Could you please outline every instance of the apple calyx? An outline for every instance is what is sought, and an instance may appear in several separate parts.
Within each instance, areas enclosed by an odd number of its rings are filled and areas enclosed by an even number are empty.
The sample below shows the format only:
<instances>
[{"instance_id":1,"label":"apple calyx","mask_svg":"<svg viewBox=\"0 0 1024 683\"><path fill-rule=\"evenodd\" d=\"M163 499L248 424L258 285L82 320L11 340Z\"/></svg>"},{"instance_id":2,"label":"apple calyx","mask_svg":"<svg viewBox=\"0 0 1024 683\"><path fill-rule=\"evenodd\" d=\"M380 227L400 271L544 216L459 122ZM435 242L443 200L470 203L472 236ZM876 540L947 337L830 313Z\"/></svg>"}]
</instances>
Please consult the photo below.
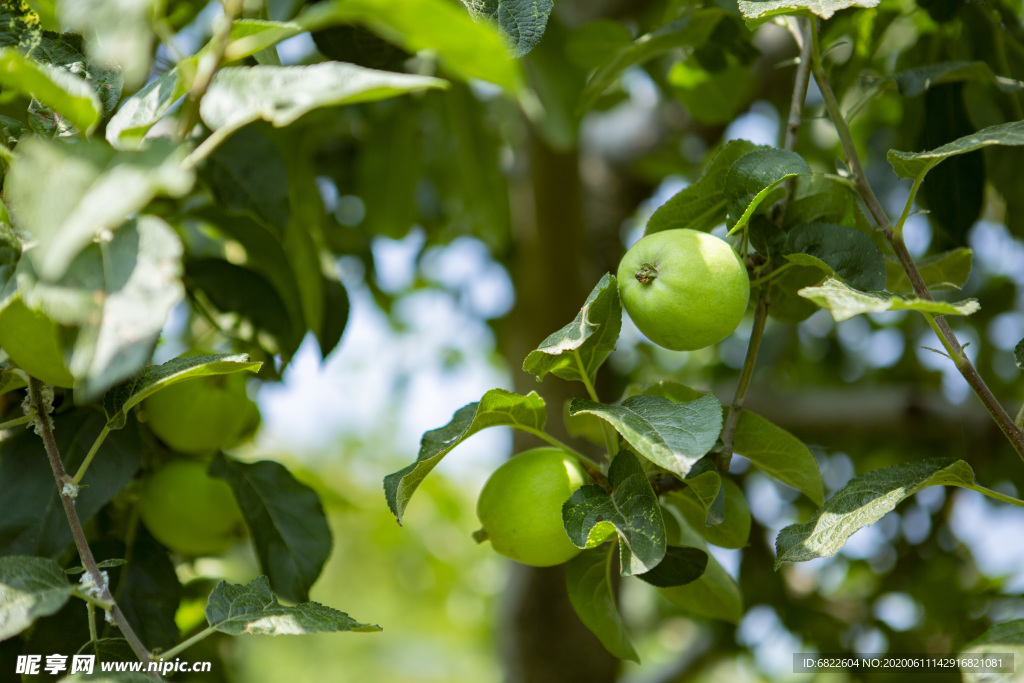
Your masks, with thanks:
<instances>
[{"instance_id":1,"label":"apple calyx","mask_svg":"<svg viewBox=\"0 0 1024 683\"><path fill-rule=\"evenodd\" d=\"M649 263L643 263L635 273L635 277L637 281L644 285L648 284L657 277L658 272L657 267Z\"/></svg>"}]
</instances>

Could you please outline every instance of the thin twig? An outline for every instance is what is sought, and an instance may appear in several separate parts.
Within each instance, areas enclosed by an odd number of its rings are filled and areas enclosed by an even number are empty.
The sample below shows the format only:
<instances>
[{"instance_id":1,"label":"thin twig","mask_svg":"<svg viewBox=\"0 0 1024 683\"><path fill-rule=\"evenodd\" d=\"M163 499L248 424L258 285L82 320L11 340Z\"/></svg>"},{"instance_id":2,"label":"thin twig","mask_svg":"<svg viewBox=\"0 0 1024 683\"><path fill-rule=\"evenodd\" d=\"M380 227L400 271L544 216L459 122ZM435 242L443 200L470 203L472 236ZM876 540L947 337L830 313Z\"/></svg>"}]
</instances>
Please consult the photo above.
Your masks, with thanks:
<instances>
[{"instance_id":1,"label":"thin twig","mask_svg":"<svg viewBox=\"0 0 1024 683\"><path fill-rule=\"evenodd\" d=\"M771 270L769 265L768 272L756 282L763 282L756 306L754 322L738 386L727 415L721 436L723 446L717 457L717 466L720 471L728 471L733 453L735 433L753 372L767 320L770 297L770 280ZM807 28L801 28L795 35L801 52L795 77L790 110L785 130L783 147L791 151L796 149L802 122L811 65L811 40L807 39ZM773 210L773 220L781 223L794 185L787 180L787 194ZM805 26L806 22L801 21L800 25Z\"/></svg>"},{"instance_id":2,"label":"thin twig","mask_svg":"<svg viewBox=\"0 0 1024 683\"><path fill-rule=\"evenodd\" d=\"M145 663L152 661L151 656L130 625L103 581L103 575L88 544L72 495L73 486L72 479L65 470L53 434L49 402L44 397L44 384L35 378L30 376L28 387L29 401L37 416L37 430L41 437L55 477L61 501L70 525L75 544L85 568L96 583L100 599L110 604L109 612L114 623L121 631L133 651L140 660Z\"/></svg>"},{"instance_id":3,"label":"thin twig","mask_svg":"<svg viewBox=\"0 0 1024 683\"><path fill-rule=\"evenodd\" d=\"M224 57L224 53L230 39L231 28L234 20L242 10L243 0L225 0L222 22L218 25L210 42L210 50L199 59L197 70L186 100L179 120L178 139L183 140L187 137L198 120L200 103Z\"/></svg>"},{"instance_id":4,"label":"thin twig","mask_svg":"<svg viewBox=\"0 0 1024 683\"><path fill-rule=\"evenodd\" d=\"M753 327L744 363L734 399L729 409L721 435L723 447L717 457L717 466L720 471L728 471L733 453L735 433L753 372L767 319L770 300L770 281L762 287L757 303Z\"/></svg>"},{"instance_id":5,"label":"thin twig","mask_svg":"<svg viewBox=\"0 0 1024 683\"><path fill-rule=\"evenodd\" d=\"M866 178L847 123L842 114L821 62L818 31L816 23L812 23L812 71L830 116L838 133L848 165L855 176L855 186L883 234L892 247L917 296L923 300L930 301L934 300L921 274L908 251L901 231L894 230L885 211ZM963 350L960 343L944 318L934 317L934 329L953 359L958 370L978 397L1020 457L1024 460L1024 431L1017 425L998 401Z\"/></svg>"}]
</instances>

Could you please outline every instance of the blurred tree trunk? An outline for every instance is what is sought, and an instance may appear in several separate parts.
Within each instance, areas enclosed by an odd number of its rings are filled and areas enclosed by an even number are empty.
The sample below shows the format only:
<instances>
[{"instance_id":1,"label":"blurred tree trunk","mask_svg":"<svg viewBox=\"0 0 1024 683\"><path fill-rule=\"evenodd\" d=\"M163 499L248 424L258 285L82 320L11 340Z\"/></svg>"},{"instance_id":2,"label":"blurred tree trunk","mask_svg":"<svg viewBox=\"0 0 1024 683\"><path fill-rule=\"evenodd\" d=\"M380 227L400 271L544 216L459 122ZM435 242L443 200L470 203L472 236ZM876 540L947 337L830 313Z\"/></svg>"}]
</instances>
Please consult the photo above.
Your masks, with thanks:
<instances>
[{"instance_id":1,"label":"blurred tree trunk","mask_svg":"<svg viewBox=\"0 0 1024 683\"><path fill-rule=\"evenodd\" d=\"M502 354L516 365L547 336L573 320L595 281L589 279L587 242L583 214L583 198L577 149L556 152L535 136L530 142L530 175L513 182L513 218L516 237L510 265L517 292L516 306L503 322L499 336ZM503 602L502 653L508 683L565 683L573 681L592 683L611 683L617 679L619 664L579 620L566 596L564 566L540 569L516 564ZM549 431L561 439L568 439L561 416L566 402L583 388L551 377L541 385L533 376L513 368L515 391L524 393L535 390L543 395L548 405ZM515 451L542 445L534 437L516 433Z\"/></svg>"}]
</instances>

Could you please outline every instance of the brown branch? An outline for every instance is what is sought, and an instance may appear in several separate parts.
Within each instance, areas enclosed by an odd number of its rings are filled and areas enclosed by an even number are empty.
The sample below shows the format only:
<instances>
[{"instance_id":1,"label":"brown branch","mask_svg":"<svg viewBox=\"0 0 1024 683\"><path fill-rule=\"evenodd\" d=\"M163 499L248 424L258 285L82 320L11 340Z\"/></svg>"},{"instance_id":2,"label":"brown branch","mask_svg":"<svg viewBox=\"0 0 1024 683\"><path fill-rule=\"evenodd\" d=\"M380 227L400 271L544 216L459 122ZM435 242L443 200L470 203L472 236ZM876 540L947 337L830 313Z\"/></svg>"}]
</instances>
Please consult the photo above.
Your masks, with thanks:
<instances>
[{"instance_id":1,"label":"brown branch","mask_svg":"<svg viewBox=\"0 0 1024 683\"><path fill-rule=\"evenodd\" d=\"M144 664L152 661L151 656L131 627L103 580L103 575L88 544L74 501L75 486L64 468L53 433L50 400L44 397L45 387L37 378L30 377L28 387L29 400L36 414L36 429L43 441L59 491L59 495L71 528L74 541L84 566L95 583L101 600L111 605L109 611L115 625L119 628L135 654Z\"/></svg>"},{"instance_id":2,"label":"brown branch","mask_svg":"<svg viewBox=\"0 0 1024 683\"><path fill-rule=\"evenodd\" d=\"M881 231L892 247L918 298L931 302L933 298L921 274L906 247L902 235L893 230L890 220L866 178L848 126L829 83L821 62L818 32L816 23L812 24L813 74L838 134L850 169L855 175L855 185ZM951 358L959 371L985 407L1020 457L1024 460L1024 434L996 398L965 353L957 338L943 317L935 318L936 332L945 347L952 352Z\"/></svg>"}]
</instances>

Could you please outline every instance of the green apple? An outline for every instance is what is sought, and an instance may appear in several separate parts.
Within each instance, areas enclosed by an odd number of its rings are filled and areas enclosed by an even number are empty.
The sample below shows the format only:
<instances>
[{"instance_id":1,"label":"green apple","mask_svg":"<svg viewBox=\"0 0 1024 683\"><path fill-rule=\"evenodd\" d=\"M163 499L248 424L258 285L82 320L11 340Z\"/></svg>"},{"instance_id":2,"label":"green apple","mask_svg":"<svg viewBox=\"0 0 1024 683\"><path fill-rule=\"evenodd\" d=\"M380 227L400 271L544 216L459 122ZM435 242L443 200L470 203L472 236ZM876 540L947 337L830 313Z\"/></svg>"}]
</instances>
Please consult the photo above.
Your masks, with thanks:
<instances>
[{"instance_id":1,"label":"green apple","mask_svg":"<svg viewBox=\"0 0 1024 683\"><path fill-rule=\"evenodd\" d=\"M211 375L185 380L158 391L143 403L149 426L158 437L174 450L185 453L207 453L236 445L258 425L259 418L257 406L247 397L244 373L233 373L225 375Z\"/></svg>"},{"instance_id":2,"label":"green apple","mask_svg":"<svg viewBox=\"0 0 1024 683\"><path fill-rule=\"evenodd\" d=\"M223 480L207 475L207 462L195 460L180 459L168 462L143 480L138 508L141 519L154 538L171 550L189 556L212 555L221 554L246 534L242 515L229 485Z\"/></svg>"},{"instance_id":3,"label":"green apple","mask_svg":"<svg viewBox=\"0 0 1024 683\"><path fill-rule=\"evenodd\" d=\"M707 233L686 229L676 229L656 232L642 238L623 257L617 272L619 294L625 309L640 331L656 344L672 350L695 350L717 343L733 332L739 324L747 307L750 285L746 268L734 250L724 241Z\"/></svg>"},{"instance_id":4,"label":"green apple","mask_svg":"<svg viewBox=\"0 0 1024 683\"><path fill-rule=\"evenodd\" d=\"M7 354L12 362L30 375L48 384L59 387L71 388L75 380L68 369L61 339L61 327L41 311L30 309L19 297L10 302L0 313L0 346Z\"/></svg>"},{"instance_id":5,"label":"green apple","mask_svg":"<svg viewBox=\"0 0 1024 683\"><path fill-rule=\"evenodd\" d=\"M480 540L490 540L494 550L504 556L525 564L538 567L553 566L567 561L581 551L567 537L562 521L562 506L572 493L586 482L586 476L576 459L561 450L553 448L538 448L516 455L494 471L484 486L478 500L477 514L483 528L474 535Z\"/></svg>"}]
</instances>

